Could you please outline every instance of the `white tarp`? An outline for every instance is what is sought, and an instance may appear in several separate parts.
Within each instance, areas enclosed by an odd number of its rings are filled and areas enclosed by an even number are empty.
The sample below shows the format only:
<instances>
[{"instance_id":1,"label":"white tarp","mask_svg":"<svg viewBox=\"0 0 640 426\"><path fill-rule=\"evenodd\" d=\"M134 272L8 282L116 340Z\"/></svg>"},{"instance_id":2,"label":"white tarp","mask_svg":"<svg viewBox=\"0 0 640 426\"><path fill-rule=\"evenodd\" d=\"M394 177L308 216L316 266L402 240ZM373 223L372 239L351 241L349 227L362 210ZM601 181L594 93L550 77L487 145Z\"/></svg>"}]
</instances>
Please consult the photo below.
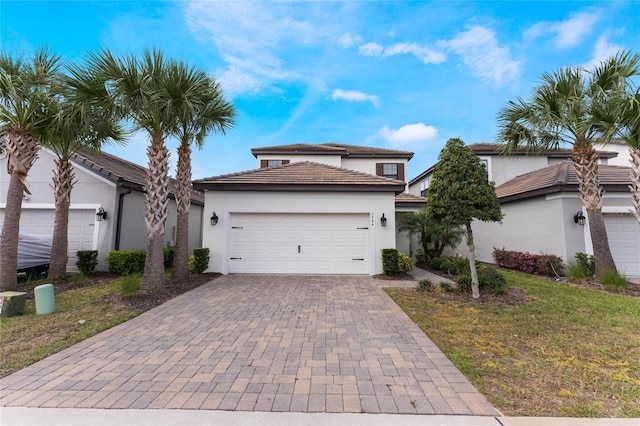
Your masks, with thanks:
<instances>
[{"instance_id":1,"label":"white tarp","mask_svg":"<svg viewBox=\"0 0 640 426\"><path fill-rule=\"evenodd\" d=\"M19 233L18 250L18 265L17 269L20 270L37 266L49 264L50 262L52 243L52 235L26 234Z\"/></svg>"}]
</instances>

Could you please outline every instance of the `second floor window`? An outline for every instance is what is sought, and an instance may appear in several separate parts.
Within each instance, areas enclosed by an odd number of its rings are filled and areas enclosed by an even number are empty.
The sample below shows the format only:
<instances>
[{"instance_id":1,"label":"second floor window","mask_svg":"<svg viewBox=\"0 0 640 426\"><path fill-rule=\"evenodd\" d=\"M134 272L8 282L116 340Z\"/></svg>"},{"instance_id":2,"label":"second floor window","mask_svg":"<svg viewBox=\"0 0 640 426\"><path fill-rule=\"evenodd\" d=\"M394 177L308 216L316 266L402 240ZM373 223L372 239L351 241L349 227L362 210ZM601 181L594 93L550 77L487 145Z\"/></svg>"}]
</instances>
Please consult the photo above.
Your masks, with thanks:
<instances>
[{"instance_id":1,"label":"second floor window","mask_svg":"<svg viewBox=\"0 0 640 426\"><path fill-rule=\"evenodd\" d=\"M270 159L266 160L261 160L260 163L260 168L279 166L285 165L290 163L290 161L289 160L275 159Z\"/></svg>"},{"instance_id":2,"label":"second floor window","mask_svg":"<svg viewBox=\"0 0 640 426\"><path fill-rule=\"evenodd\" d=\"M398 168L396 163L384 163L383 166L383 176L389 178L394 179L398 179Z\"/></svg>"}]
</instances>

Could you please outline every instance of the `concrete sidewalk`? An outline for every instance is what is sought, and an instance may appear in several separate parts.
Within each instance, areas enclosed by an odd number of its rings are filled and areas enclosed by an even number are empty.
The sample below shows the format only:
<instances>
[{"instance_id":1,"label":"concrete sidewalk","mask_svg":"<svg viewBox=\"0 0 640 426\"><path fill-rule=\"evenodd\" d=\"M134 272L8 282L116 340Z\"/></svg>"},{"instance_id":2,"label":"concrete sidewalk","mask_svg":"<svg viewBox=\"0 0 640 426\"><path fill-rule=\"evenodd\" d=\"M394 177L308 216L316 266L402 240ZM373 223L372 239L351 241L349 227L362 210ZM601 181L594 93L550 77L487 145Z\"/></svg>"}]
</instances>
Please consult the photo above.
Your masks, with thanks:
<instances>
[{"instance_id":1,"label":"concrete sidewalk","mask_svg":"<svg viewBox=\"0 0 640 426\"><path fill-rule=\"evenodd\" d=\"M426 415L327 413L242 412L191 410L140 410L74 409L10 408L2 407L0 411L0 425L5 426L118 426L122 425L151 426L169 425L182 426L214 425L219 426L281 426L285 425L308 426L332 426L336 425L373 426L401 425L410 426L589 426L640 426L640 419L546 418Z\"/></svg>"}]
</instances>

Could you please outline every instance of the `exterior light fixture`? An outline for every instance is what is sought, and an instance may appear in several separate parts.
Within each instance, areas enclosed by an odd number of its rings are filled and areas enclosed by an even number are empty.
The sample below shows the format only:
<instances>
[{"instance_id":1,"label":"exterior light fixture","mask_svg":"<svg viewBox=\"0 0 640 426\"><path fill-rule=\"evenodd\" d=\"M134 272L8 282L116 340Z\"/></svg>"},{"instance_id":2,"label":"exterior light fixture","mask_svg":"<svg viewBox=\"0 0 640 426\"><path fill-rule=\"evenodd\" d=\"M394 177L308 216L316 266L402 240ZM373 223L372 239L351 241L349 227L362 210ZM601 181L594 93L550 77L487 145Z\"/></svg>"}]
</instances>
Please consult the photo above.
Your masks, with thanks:
<instances>
[{"instance_id":1,"label":"exterior light fixture","mask_svg":"<svg viewBox=\"0 0 640 426\"><path fill-rule=\"evenodd\" d=\"M96 215L96 220L99 222L105 220L107 217L107 212L101 207L100 207L97 212Z\"/></svg>"},{"instance_id":2,"label":"exterior light fixture","mask_svg":"<svg viewBox=\"0 0 640 426\"><path fill-rule=\"evenodd\" d=\"M586 219L581 210L574 215L574 222L580 225L585 225L585 221Z\"/></svg>"},{"instance_id":3,"label":"exterior light fixture","mask_svg":"<svg viewBox=\"0 0 640 426\"><path fill-rule=\"evenodd\" d=\"M217 225L219 219L216 213L217 212L213 212L213 213L210 219L211 225L213 226Z\"/></svg>"},{"instance_id":4,"label":"exterior light fixture","mask_svg":"<svg viewBox=\"0 0 640 426\"><path fill-rule=\"evenodd\" d=\"M381 219L380 217L380 222L382 227L386 227L387 222L387 218L385 216L383 212Z\"/></svg>"}]
</instances>

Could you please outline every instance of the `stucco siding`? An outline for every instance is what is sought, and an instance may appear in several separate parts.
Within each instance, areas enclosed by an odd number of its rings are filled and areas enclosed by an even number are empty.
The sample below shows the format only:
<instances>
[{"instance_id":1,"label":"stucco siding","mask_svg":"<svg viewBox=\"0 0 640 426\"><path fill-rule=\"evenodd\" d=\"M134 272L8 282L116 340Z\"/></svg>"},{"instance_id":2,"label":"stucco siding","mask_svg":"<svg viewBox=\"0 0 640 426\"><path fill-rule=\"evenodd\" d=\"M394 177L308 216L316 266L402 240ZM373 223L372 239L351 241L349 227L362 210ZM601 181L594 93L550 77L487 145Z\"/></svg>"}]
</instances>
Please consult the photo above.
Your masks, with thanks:
<instances>
[{"instance_id":1,"label":"stucco siding","mask_svg":"<svg viewBox=\"0 0 640 426\"><path fill-rule=\"evenodd\" d=\"M488 159L488 164L489 178L498 186L516 177L548 166L547 156L491 156L487 157L481 156L480 159Z\"/></svg>"},{"instance_id":2,"label":"stucco siding","mask_svg":"<svg viewBox=\"0 0 640 426\"><path fill-rule=\"evenodd\" d=\"M291 162L313 162L331 165L334 166L341 167L341 157L338 155L309 155L275 154L261 154L257 156L257 168L260 168L260 161L272 159L273 160L288 160Z\"/></svg>"},{"instance_id":3,"label":"stucco siding","mask_svg":"<svg viewBox=\"0 0 640 426\"><path fill-rule=\"evenodd\" d=\"M393 193L303 193L277 192L233 192L211 191L205 193L205 213L203 217L203 246L210 248L209 272L228 273L227 251L230 214L236 213L368 213L371 218L370 239L370 256L371 274L382 273L381 248L394 248L396 243L395 200ZM216 226L210 226L209 217L214 210L220 219ZM379 219L384 212L387 219L387 227L381 227Z\"/></svg>"}]
</instances>

